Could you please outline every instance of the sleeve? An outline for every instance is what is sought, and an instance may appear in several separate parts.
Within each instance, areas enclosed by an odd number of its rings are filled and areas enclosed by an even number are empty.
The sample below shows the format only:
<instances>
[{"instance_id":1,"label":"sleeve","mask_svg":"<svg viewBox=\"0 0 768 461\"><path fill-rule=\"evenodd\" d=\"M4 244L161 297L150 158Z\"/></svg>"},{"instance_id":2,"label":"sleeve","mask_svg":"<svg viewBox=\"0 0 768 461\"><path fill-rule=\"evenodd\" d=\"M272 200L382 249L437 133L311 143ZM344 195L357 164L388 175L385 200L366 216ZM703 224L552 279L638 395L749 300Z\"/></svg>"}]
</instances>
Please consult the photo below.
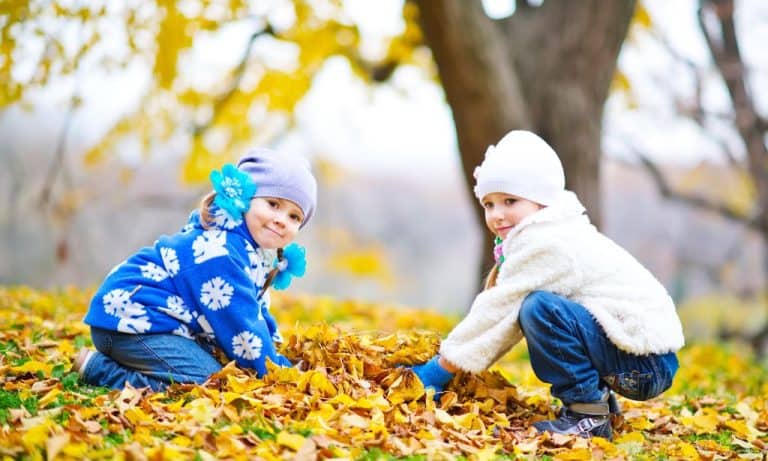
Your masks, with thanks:
<instances>
[{"instance_id":1,"label":"sleeve","mask_svg":"<svg viewBox=\"0 0 768 461\"><path fill-rule=\"evenodd\" d=\"M505 255L505 261L497 285L477 295L467 315L449 334L441 344L440 353L445 359L462 370L476 373L487 369L522 339L523 335L518 322L518 315L522 302L531 291L546 290L565 296L570 294L569 288L578 284L579 274L570 258L565 252L553 247L525 249Z\"/></svg>"},{"instance_id":2,"label":"sleeve","mask_svg":"<svg viewBox=\"0 0 768 461\"><path fill-rule=\"evenodd\" d=\"M254 369L260 377L267 373L266 363L267 359L281 366L292 366L291 362L285 357L277 353L269 326L262 312L261 303L258 298L258 288L253 282L245 269L248 265L247 256L242 260L236 252L230 249L229 253L200 263L184 273L182 279L190 298L194 299L200 317L198 321L209 326L219 347L240 366Z\"/></svg>"}]
</instances>

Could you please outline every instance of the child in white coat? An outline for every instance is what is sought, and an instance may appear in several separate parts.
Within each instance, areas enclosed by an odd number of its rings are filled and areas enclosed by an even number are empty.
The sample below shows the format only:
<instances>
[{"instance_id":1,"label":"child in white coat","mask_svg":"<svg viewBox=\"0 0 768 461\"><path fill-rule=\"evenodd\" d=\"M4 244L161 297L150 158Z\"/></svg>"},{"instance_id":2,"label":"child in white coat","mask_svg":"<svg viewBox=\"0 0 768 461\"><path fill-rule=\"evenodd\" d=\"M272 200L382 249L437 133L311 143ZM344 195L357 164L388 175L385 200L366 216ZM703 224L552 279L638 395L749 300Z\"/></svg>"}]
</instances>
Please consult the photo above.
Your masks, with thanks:
<instances>
[{"instance_id":1,"label":"child in white coat","mask_svg":"<svg viewBox=\"0 0 768 461\"><path fill-rule=\"evenodd\" d=\"M525 336L532 368L539 379L551 385L551 393L565 404L557 419L533 424L540 431L612 438L610 413L619 411L610 390L630 399L645 400L658 395L669 387L678 368L676 353L684 344L682 328L672 300L662 285L630 254L602 234L591 224L575 194L566 190L562 166L554 150L535 134L525 131L511 131L495 146L490 146L481 165L475 171L475 194L485 210L485 222L496 238L496 263L488 279L485 290L476 297L469 312L442 343L439 354L427 363L412 368L426 386L441 392L456 371L479 372L489 367Z\"/></svg>"}]
</instances>

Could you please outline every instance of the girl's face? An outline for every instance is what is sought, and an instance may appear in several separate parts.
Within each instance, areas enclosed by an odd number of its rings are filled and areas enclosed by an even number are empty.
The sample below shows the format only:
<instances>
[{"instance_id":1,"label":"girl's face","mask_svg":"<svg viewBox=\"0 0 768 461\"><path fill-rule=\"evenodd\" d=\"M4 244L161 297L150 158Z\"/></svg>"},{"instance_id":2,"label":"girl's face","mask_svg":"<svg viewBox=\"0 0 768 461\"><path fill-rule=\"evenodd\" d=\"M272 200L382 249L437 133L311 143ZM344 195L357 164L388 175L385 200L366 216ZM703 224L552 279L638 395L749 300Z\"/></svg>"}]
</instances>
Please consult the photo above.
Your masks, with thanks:
<instances>
[{"instance_id":1,"label":"girl's face","mask_svg":"<svg viewBox=\"0 0 768 461\"><path fill-rule=\"evenodd\" d=\"M485 195L481 201L485 211L485 222L491 232L502 239L504 239L511 229L528 216L540 210L543 206L537 203L505 193L496 192Z\"/></svg>"},{"instance_id":2,"label":"girl's face","mask_svg":"<svg viewBox=\"0 0 768 461\"><path fill-rule=\"evenodd\" d=\"M283 247L290 243L295 237L304 218L302 211L294 202L282 198L264 197L254 197L249 209L245 214L245 221L250 234L259 246L266 249L275 249Z\"/></svg>"}]
</instances>

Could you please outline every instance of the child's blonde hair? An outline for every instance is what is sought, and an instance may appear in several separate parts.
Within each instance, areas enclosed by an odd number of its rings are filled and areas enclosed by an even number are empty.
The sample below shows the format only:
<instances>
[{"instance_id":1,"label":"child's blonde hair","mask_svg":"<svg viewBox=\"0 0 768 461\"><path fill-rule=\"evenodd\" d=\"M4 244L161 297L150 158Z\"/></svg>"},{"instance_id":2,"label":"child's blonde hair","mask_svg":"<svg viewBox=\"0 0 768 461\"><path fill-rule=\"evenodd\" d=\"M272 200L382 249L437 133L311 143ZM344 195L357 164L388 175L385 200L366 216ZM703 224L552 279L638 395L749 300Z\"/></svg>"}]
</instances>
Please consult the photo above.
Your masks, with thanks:
<instances>
[{"instance_id":1,"label":"child's blonde hair","mask_svg":"<svg viewBox=\"0 0 768 461\"><path fill-rule=\"evenodd\" d=\"M498 264L494 264L490 271L486 277L484 285L484 290L490 289L495 286L500 266Z\"/></svg>"},{"instance_id":2,"label":"child's blonde hair","mask_svg":"<svg viewBox=\"0 0 768 461\"><path fill-rule=\"evenodd\" d=\"M200 220L201 224L204 229L209 229L215 222L211 213L210 208L213 203L216 196L216 191L211 191L203 197L200 201L199 206L199 210Z\"/></svg>"}]
</instances>

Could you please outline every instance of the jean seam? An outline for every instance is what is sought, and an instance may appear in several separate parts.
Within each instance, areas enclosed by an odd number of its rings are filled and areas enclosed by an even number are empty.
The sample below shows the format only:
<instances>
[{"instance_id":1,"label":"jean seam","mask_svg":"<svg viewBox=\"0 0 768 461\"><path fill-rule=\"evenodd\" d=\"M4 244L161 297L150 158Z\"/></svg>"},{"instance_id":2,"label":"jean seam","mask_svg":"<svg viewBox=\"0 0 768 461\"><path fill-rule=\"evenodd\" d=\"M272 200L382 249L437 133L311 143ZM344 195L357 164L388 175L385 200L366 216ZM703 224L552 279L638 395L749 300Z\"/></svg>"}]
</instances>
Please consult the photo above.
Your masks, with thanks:
<instances>
[{"instance_id":1,"label":"jean seam","mask_svg":"<svg viewBox=\"0 0 768 461\"><path fill-rule=\"evenodd\" d=\"M578 381L573 371L570 367L565 367L567 371L568 375L572 381L576 383L576 388L580 397L583 398L584 390L581 382ZM565 359L563 355L561 346L558 341L555 341L556 346L555 349L559 359L563 362L565 362ZM552 305L552 312L559 317L563 318L560 314L560 308L556 305ZM547 320L547 325L551 336L554 330L552 321Z\"/></svg>"},{"instance_id":2,"label":"jean seam","mask_svg":"<svg viewBox=\"0 0 768 461\"><path fill-rule=\"evenodd\" d=\"M172 380L174 379L172 375L177 375L184 378L184 381L189 381L191 377L185 374L178 371L165 360L160 356L144 341L144 337L141 335L136 335L137 340L141 343L142 347L150 354L159 362L163 364L169 371L169 375L167 377Z\"/></svg>"},{"instance_id":3,"label":"jean seam","mask_svg":"<svg viewBox=\"0 0 768 461\"><path fill-rule=\"evenodd\" d=\"M658 364L658 356L652 356L650 361L653 372L653 378L651 392L652 390L652 396L656 396L660 393L659 390L661 386L661 381L662 377L660 368ZM650 396L646 396L646 398L653 398Z\"/></svg>"}]
</instances>

